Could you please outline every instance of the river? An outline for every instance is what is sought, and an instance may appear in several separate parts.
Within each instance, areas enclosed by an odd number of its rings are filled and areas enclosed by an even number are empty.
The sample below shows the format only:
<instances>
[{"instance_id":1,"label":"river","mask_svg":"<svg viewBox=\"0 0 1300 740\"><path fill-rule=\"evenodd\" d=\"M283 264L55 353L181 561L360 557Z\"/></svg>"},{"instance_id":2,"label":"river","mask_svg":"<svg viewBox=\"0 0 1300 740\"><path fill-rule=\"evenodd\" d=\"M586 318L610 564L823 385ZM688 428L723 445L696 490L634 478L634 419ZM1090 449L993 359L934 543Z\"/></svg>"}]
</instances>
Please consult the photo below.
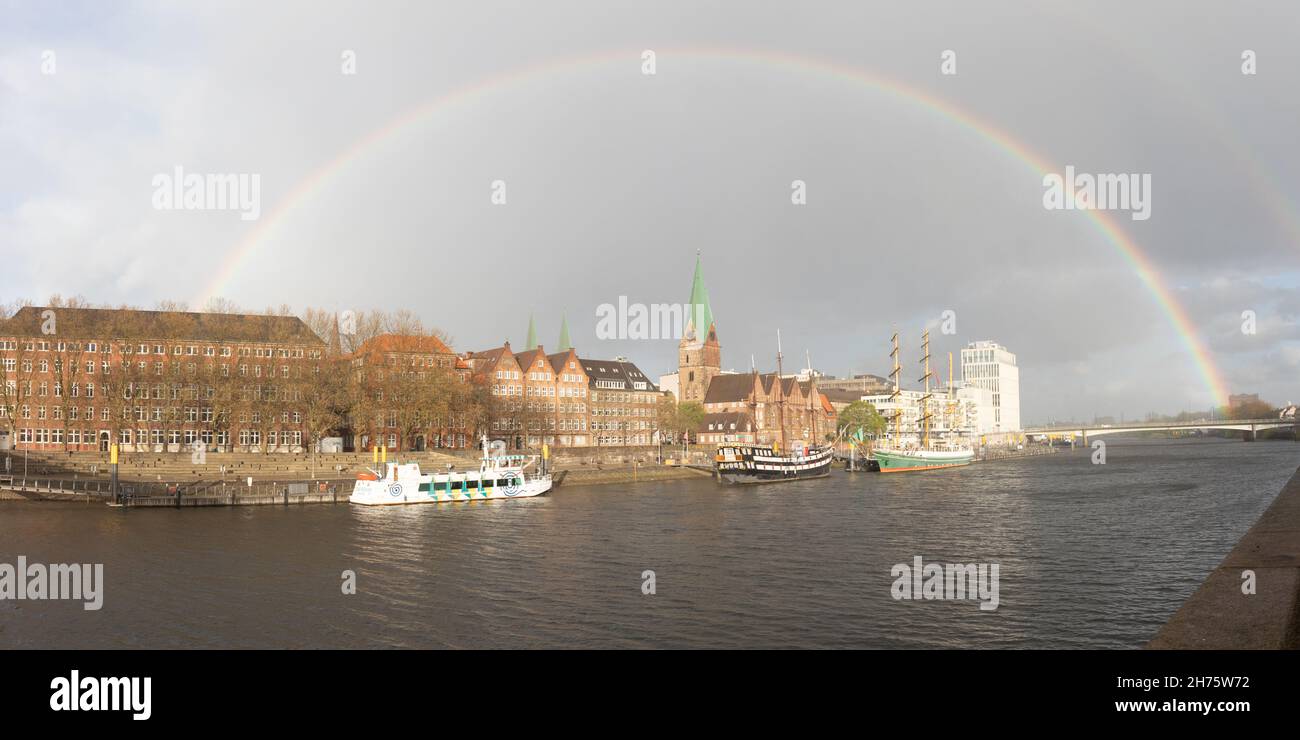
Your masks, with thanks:
<instances>
[{"instance_id":1,"label":"river","mask_svg":"<svg viewBox=\"0 0 1300 740\"><path fill-rule=\"evenodd\" d=\"M0 647L48 648L583 647L1138 648L1150 639L1274 498L1300 462L1300 445L1291 442L1109 438L1105 465L1093 465L1090 450L979 464L955 470L889 475L834 471L831 478L774 486L722 487L707 479L559 489L544 498L476 503L373 508L340 505L115 510L102 505L0 501L0 563L103 563L103 609L87 612L79 602L0 600ZM929 563L998 564L998 609L983 610L972 600L894 600L892 568L917 556ZM356 594L343 594L344 571L355 573ZM653 571L654 594L643 593L644 571Z\"/></svg>"}]
</instances>

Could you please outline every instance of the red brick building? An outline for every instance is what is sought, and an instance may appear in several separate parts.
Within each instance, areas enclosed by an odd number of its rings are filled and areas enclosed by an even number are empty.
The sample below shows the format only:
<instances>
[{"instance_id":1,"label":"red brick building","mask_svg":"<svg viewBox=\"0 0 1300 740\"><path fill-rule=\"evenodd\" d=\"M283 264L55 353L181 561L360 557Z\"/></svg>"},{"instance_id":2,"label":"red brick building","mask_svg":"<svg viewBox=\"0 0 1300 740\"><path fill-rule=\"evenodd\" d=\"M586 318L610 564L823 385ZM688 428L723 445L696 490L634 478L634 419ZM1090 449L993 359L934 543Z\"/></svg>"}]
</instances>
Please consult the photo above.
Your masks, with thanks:
<instances>
[{"instance_id":1,"label":"red brick building","mask_svg":"<svg viewBox=\"0 0 1300 740\"><path fill-rule=\"evenodd\" d=\"M195 449L196 442L208 450L302 451L314 432L304 411L313 381L324 361L324 343L299 318L290 316L248 315L118 309L24 307L0 326L0 448L47 450L106 450L111 442L118 442L124 451L178 451Z\"/></svg>"},{"instance_id":2,"label":"red brick building","mask_svg":"<svg viewBox=\"0 0 1300 740\"><path fill-rule=\"evenodd\" d=\"M347 359L352 367L353 397L357 399L357 409L349 426L353 449L369 449L377 443L392 449L421 450L439 448L463 448L475 446L472 420L465 414L463 405L457 403L462 390L451 384L464 385L471 374L468 366L437 336L384 334L368 339Z\"/></svg>"},{"instance_id":3,"label":"red brick building","mask_svg":"<svg viewBox=\"0 0 1300 740\"><path fill-rule=\"evenodd\" d=\"M504 439L513 449L521 449L525 446L524 375L507 340L501 347L467 354L461 357L470 370L472 382L478 383L490 390L490 396L493 402L488 423L490 436L495 439Z\"/></svg>"}]
</instances>

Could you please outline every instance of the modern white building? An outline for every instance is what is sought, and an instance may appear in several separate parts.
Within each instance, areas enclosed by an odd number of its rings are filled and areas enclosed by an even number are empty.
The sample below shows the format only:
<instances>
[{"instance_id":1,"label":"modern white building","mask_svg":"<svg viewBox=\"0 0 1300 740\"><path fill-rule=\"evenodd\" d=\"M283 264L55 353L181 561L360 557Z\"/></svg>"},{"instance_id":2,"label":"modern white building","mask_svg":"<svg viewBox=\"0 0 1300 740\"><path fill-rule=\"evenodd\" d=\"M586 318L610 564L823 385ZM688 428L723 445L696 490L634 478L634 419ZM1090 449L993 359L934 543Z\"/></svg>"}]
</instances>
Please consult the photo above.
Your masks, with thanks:
<instances>
[{"instance_id":1,"label":"modern white building","mask_svg":"<svg viewBox=\"0 0 1300 740\"><path fill-rule=\"evenodd\" d=\"M945 437L951 435L972 439L994 432L991 416L991 391L971 386L958 386L951 395L946 389L933 390L929 404L931 419L931 433L933 437ZM868 402L885 418L892 420L896 412L902 410L903 441L914 443L920 432L924 392L917 390L900 390L897 400L887 393L862 395L861 400ZM885 432L892 439L894 426L892 421Z\"/></svg>"},{"instance_id":2,"label":"modern white building","mask_svg":"<svg viewBox=\"0 0 1300 740\"><path fill-rule=\"evenodd\" d=\"M670 393L680 402L679 373L672 373L659 376L659 387L661 391Z\"/></svg>"},{"instance_id":3,"label":"modern white building","mask_svg":"<svg viewBox=\"0 0 1300 740\"><path fill-rule=\"evenodd\" d=\"M969 387L985 389L991 392L989 409L980 409L980 417L992 423L983 425L988 433L1015 432L1021 430L1019 386L1019 373L1015 355L1002 346L992 341L976 341L961 350L961 370L963 383Z\"/></svg>"}]
</instances>

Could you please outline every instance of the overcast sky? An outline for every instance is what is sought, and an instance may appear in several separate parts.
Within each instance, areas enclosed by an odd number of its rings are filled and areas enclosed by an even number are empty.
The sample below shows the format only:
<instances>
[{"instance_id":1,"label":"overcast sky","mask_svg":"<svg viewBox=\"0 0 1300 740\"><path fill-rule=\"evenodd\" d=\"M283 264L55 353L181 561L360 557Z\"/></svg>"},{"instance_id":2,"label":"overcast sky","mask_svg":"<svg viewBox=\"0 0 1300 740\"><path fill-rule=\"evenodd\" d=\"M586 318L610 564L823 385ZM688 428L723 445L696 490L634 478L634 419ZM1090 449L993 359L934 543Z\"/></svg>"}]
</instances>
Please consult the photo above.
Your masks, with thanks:
<instances>
[{"instance_id":1,"label":"overcast sky","mask_svg":"<svg viewBox=\"0 0 1300 740\"><path fill-rule=\"evenodd\" d=\"M1135 267L1084 212L1045 210L1043 173L970 123L976 120L1060 170L1151 174L1151 218L1110 214L1189 318L1193 331L1233 392L1257 392L1271 402L1300 401L1300 215L1300 49L1300 12L1293 3L924 3L587 2L339 3L0 3L0 301L77 294L97 303L202 302L210 289L244 307L410 308L451 336L458 351L522 342L532 312L543 344L554 347L564 312L579 352L600 359L626 354L655 377L676 365L675 341L598 341L595 312L601 303L685 303L699 249L728 368L772 367L778 326L787 352L831 374L888 373L888 335L900 328L906 361L916 360L921 328L954 310L956 335L934 335L935 355L983 338L1001 342L1019 356L1025 422L1207 408L1215 401L1175 324ZM157 210L152 179L179 166L189 172L258 174L261 215L249 222L233 211ZM807 205L791 204L791 181L807 183ZM943 51L955 51L957 75L940 74ZM1242 51L1256 54L1257 75L1242 75ZM495 180L505 181L506 205L490 202ZM642 74L645 49L655 50L655 75ZM1240 330L1247 309L1256 313L1256 334ZM355 74L343 74L344 50L355 52Z\"/></svg>"}]
</instances>

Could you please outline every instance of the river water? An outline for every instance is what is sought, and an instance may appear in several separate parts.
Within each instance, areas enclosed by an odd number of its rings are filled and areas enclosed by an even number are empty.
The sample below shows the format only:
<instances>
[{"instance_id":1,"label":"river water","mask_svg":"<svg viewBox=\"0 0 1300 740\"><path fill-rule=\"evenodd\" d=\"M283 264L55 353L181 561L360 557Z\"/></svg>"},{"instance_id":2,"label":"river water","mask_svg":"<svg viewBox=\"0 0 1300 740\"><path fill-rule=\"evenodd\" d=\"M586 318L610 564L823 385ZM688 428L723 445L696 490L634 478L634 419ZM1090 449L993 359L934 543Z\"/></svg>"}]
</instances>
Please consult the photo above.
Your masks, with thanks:
<instances>
[{"instance_id":1,"label":"river water","mask_svg":"<svg viewBox=\"0 0 1300 740\"><path fill-rule=\"evenodd\" d=\"M1294 442L1108 439L1106 465L1092 465L1090 450L979 464L956 470L894 475L834 472L830 478L776 486L722 487L707 479L559 489L549 496L526 500L376 508L346 505L116 510L96 504L0 502L0 563L104 563L104 608L86 612L78 602L0 600L0 647L55 648L271 647L587 647L1138 648L1150 639L1269 504L1300 463L1300 446ZM894 600L891 569L920 555L928 563L997 563L999 607L985 612L972 600ZM356 594L343 594L344 570L355 573ZM654 571L654 594L643 594L643 572Z\"/></svg>"}]
</instances>

